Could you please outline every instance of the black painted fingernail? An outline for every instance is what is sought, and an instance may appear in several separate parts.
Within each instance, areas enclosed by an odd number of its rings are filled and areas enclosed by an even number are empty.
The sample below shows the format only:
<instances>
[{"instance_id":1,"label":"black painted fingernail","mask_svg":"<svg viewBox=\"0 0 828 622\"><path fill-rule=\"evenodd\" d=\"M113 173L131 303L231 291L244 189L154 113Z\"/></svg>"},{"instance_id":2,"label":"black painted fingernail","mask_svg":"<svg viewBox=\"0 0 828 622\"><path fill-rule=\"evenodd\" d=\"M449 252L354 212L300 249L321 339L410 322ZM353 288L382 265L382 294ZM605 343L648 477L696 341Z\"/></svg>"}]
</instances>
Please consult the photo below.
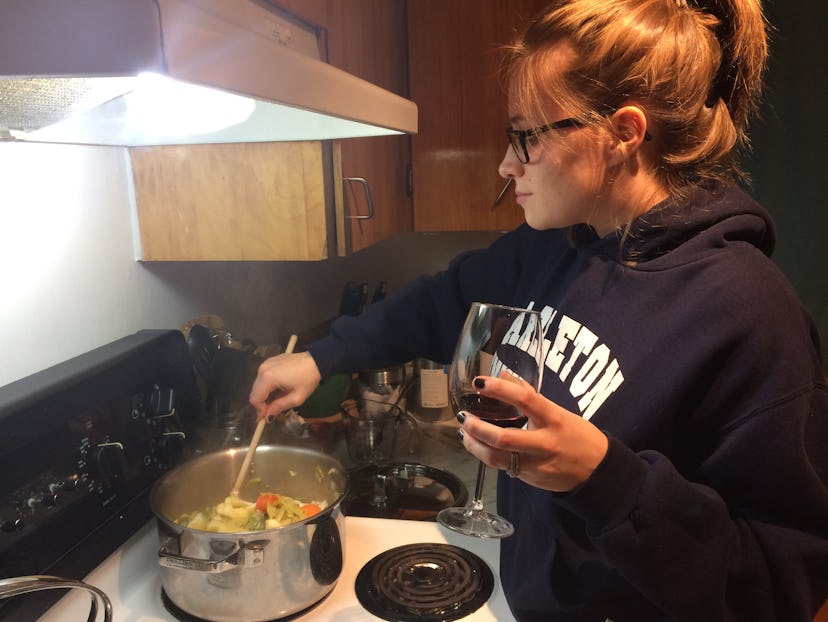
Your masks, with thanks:
<instances>
[{"instance_id":1,"label":"black painted fingernail","mask_svg":"<svg viewBox=\"0 0 828 622\"><path fill-rule=\"evenodd\" d=\"M478 377L474 379L473 383L475 387L479 389L483 389L485 385L485 380L482 378Z\"/></svg>"},{"instance_id":2,"label":"black painted fingernail","mask_svg":"<svg viewBox=\"0 0 828 622\"><path fill-rule=\"evenodd\" d=\"M462 424L464 423L466 417L465 412L461 411L456 414L456 418L459 423Z\"/></svg>"},{"instance_id":3,"label":"black painted fingernail","mask_svg":"<svg viewBox=\"0 0 828 622\"><path fill-rule=\"evenodd\" d=\"M276 419L276 415L274 414L268 414L266 417L266 419L268 423L272 423Z\"/></svg>"},{"instance_id":4,"label":"black painted fingernail","mask_svg":"<svg viewBox=\"0 0 828 622\"><path fill-rule=\"evenodd\" d=\"M464 438L464 430L460 429L459 428L456 432L458 437L460 440L462 442Z\"/></svg>"}]
</instances>

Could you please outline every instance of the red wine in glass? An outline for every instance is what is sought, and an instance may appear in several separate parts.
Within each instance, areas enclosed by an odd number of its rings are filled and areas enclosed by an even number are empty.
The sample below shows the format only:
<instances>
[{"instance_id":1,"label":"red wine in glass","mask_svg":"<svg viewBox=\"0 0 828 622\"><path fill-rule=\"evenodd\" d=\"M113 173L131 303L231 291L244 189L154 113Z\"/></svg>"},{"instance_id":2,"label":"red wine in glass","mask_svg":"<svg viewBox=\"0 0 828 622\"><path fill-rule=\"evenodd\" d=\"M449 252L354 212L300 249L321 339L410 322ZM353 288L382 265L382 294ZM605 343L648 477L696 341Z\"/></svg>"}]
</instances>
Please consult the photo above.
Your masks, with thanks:
<instances>
[{"instance_id":1,"label":"red wine in glass","mask_svg":"<svg viewBox=\"0 0 828 622\"><path fill-rule=\"evenodd\" d=\"M455 412L462 410L470 412L484 421L503 428L516 427L523 427L527 421L527 417L521 414L517 408L511 405L492 398L482 396L473 392L463 394L456 398Z\"/></svg>"},{"instance_id":2,"label":"red wine in glass","mask_svg":"<svg viewBox=\"0 0 828 622\"><path fill-rule=\"evenodd\" d=\"M528 420L513 406L480 394L474 383L476 377L489 376L520 380L536 392L540 388L543 350L543 334L540 313L535 310L476 302L471 305L457 342L449 373L449 394L456 411L467 411L484 420L501 427L522 427ZM514 527L507 519L484 509L482 497L487 465L480 460L473 499L467 507L451 507L441 510L436 517L438 522L445 527L470 536L493 538L505 538L513 533Z\"/></svg>"}]
</instances>

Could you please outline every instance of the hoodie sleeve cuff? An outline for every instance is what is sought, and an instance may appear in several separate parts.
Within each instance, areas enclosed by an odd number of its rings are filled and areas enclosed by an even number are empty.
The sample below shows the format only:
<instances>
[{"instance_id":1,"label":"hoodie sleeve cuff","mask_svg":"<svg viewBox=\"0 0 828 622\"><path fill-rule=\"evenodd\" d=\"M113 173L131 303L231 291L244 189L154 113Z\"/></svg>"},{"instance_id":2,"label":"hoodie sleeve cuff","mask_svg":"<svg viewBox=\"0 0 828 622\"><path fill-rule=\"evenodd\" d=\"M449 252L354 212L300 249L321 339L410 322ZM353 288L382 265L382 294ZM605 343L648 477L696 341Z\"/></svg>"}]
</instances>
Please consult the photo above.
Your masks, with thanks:
<instances>
[{"instance_id":1,"label":"hoodie sleeve cuff","mask_svg":"<svg viewBox=\"0 0 828 622\"><path fill-rule=\"evenodd\" d=\"M349 367L345 351L335 338L329 336L323 338L308 345L307 350L311 355L318 368L321 375L321 379L324 380L338 373L351 371Z\"/></svg>"},{"instance_id":2,"label":"hoodie sleeve cuff","mask_svg":"<svg viewBox=\"0 0 828 622\"><path fill-rule=\"evenodd\" d=\"M588 480L568 494L562 496L559 504L584 519L590 531L602 532L615 526L628 519L636 505L638 496L647 474L648 466L646 461L613 437L609 437L609 445L607 454Z\"/></svg>"}]
</instances>

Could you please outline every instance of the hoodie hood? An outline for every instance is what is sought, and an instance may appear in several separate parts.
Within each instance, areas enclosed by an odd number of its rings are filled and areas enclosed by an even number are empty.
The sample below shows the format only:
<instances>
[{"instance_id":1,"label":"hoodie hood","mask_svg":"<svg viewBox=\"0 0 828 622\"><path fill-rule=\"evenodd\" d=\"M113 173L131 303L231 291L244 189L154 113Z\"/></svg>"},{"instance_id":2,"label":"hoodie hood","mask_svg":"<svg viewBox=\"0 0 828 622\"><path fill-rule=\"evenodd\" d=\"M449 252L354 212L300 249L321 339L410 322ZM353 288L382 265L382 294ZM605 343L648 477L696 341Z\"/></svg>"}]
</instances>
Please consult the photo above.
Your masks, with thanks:
<instances>
[{"instance_id":1,"label":"hoodie hood","mask_svg":"<svg viewBox=\"0 0 828 622\"><path fill-rule=\"evenodd\" d=\"M680 264L690 252L694 258L730 243L739 242L751 244L768 256L772 254L775 243L775 228L769 213L735 183L712 180L703 180L689 186L679 195L669 197L631 222L629 226L600 239L589 226L580 225L572 229L572 238L575 246L585 251L604 254L626 262L641 263L658 259L669 264Z\"/></svg>"}]
</instances>

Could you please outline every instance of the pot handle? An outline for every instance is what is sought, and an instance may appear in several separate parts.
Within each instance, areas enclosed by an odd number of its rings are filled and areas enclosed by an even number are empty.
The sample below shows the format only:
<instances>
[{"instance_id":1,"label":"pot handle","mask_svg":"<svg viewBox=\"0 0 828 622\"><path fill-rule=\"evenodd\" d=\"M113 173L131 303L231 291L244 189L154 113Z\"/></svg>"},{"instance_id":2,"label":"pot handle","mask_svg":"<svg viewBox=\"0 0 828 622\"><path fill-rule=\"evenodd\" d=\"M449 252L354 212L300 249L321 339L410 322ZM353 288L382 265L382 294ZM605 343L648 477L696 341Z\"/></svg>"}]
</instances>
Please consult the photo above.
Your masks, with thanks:
<instances>
[{"instance_id":1,"label":"pot handle","mask_svg":"<svg viewBox=\"0 0 828 622\"><path fill-rule=\"evenodd\" d=\"M87 590L91 595L91 604L87 622L96 622L99 600L103 607L104 622L112 622L112 605L110 600L104 592L95 586L76 580L46 575L31 575L19 577L8 578L0 580L0 600L37 591L49 589L70 589L77 588Z\"/></svg>"},{"instance_id":2,"label":"pot handle","mask_svg":"<svg viewBox=\"0 0 828 622\"><path fill-rule=\"evenodd\" d=\"M206 573L215 574L222 573L236 568L240 565L241 547L238 542L235 542L229 554L222 559L212 560L198 559L172 553L164 546L159 549L158 554L159 564L163 567L189 570ZM258 565L254 563L252 565Z\"/></svg>"}]
</instances>

